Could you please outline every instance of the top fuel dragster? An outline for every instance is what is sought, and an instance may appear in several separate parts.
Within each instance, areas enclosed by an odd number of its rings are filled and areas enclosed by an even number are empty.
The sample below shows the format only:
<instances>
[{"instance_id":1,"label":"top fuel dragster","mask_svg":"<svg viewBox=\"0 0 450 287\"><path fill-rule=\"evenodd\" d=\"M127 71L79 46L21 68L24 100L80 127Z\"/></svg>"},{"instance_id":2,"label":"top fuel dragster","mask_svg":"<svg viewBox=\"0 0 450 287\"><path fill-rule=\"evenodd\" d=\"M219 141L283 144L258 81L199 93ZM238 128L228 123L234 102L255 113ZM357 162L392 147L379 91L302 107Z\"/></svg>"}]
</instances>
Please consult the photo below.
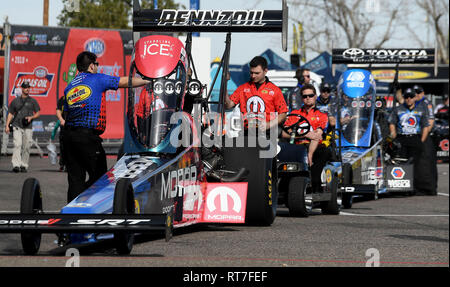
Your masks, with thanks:
<instances>
[{"instance_id":1,"label":"top fuel dragster","mask_svg":"<svg viewBox=\"0 0 450 287\"><path fill-rule=\"evenodd\" d=\"M226 148L222 150L223 163L221 170L212 171L210 163L206 159L201 140L202 134L207 127L201 122L208 104L203 96L204 86L197 80L191 54L191 32L227 32L226 48L221 63L223 73L219 106L222 118L224 114L224 99L231 41L231 32L283 32L283 42L286 47L287 21L287 6L283 0L283 10L245 10L241 11L195 10L142 10L137 0L133 4L133 32L189 32L185 45L176 38L165 35L151 35L136 39L129 77L139 77L152 81L148 85L138 88L129 88L125 119L124 154L108 172L71 202L62 208L60 213L47 214L43 211L41 186L37 179L29 178L24 182L19 214L0 214L0 233L20 233L25 254L36 254L39 250L42 233L54 233L58 235L60 245L95 242L105 238L113 238L118 253L127 255L131 252L135 233L165 232L167 241L171 236L173 228L199 223L253 223L269 225L273 222L276 212L276 186L272 185L276 172L273 158L259 158L257 148ZM193 70L193 77L188 73Z\"/></svg>"},{"instance_id":2,"label":"top fuel dragster","mask_svg":"<svg viewBox=\"0 0 450 287\"><path fill-rule=\"evenodd\" d=\"M351 48L347 49L333 49L332 64L352 64L357 67L351 68L344 73L338 84L338 103L336 111L336 133L338 137L337 144L340 161L331 165L330 169L341 177L342 205L347 208L351 208L353 195L366 195L376 199L379 193L390 192L413 192L413 174L412 165L401 159L386 161L385 150L386 142L381 132L381 127L374 117L374 110L384 107L382 102L376 98L376 88L375 81L370 71L373 64L384 64L388 63L395 64L398 69L399 64L418 63L435 63L435 49L367 49ZM369 66L367 69L357 69L361 67Z\"/></svg>"}]
</instances>

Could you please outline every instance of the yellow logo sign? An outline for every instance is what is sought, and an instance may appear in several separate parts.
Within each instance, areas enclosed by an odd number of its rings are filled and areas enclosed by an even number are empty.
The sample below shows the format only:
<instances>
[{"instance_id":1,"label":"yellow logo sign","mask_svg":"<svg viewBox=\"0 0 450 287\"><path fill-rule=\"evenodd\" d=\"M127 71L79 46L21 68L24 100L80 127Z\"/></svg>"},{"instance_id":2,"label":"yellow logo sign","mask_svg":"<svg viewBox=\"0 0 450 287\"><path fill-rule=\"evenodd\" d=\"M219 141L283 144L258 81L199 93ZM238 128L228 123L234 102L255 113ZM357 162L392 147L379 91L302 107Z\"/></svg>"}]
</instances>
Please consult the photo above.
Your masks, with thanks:
<instances>
[{"instance_id":1,"label":"yellow logo sign","mask_svg":"<svg viewBox=\"0 0 450 287\"><path fill-rule=\"evenodd\" d=\"M425 72L420 71L406 70L399 70L398 76L399 80L416 79L421 79L430 77L430 74ZM377 80L393 80L395 76L395 70L373 70L372 73L373 77Z\"/></svg>"},{"instance_id":2,"label":"yellow logo sign","mask_svg":"<svg viewBox=\"0 0 450 287\"><path fill-rule=\"evenodd\" d=\"M68 105L72 105L82 101L90 97L92 93L92 91L89 86L83 85L79 85L73 88L67 93L66 98Z\"/></svg>"},{"instance_id":3,"label":"yellow logo sign","mask_svg":"<svg viewBox=\"0 0 450 287\"><path fill-rule=\"evenodd\" d=\"M327 183L330 183L332 180L332 174L330 169L327 169L326 172L326 179Z\"/></svg>"}]
</instances>

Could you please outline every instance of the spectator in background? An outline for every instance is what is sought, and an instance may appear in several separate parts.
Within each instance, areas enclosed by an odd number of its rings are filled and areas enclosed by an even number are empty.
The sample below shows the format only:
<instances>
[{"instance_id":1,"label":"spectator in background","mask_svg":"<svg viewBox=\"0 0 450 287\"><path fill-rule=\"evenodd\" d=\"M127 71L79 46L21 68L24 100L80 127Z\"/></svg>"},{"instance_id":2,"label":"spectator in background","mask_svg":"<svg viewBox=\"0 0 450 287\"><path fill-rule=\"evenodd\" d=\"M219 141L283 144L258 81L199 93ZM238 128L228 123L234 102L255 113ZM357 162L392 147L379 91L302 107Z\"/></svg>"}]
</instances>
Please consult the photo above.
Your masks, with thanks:
<instances>
[{"instance_id":1,"label":"spectator in background","mask_svg":"<svg viewBox=\"0 0 450 287\"><path fill-rule=\"evenodd\" d=\"M6 122L5 132L8 134L13 130L13 138L14 146L12 158L13 171L17 173L20 172L26 172L29 167L29 160L30 150L33 132L32 129L32 121L40 116L40 108L38 103L35 99L30 97L30 84L24 81L21 85L22 91L21 95L17 97L10 103L8 116Z\"/></svg>"},{"instance_id":2,"label":"spectator in background","mask_svg":"<svg viewBox=\"0 0 450 287\"><path fill-rule=\"evenodd\" d=\"M328 114L331 105L334 104L334 96L332 96L331 92L331 88L330 84L326 83L322 83L320 86L320 95L317 100L316 103L316 107L322 112Z\"/></svg>"},{"instance_id":3,"label":"spectator in background","mask_svg":"<svg viewBox=\"0 0 450 287\"><path fill-rule=\"evenodd\" d=\"M435 109L434 112L436 118L447 119L448 121L449 117L449 98L447 94L446 96L445 94L443 103L438 104Z\"/></svg>"},{"instance_id":4,"label":"spectator in background","mask_svg":"<svg viewBox=\"0 0 450 287\"><path fill-rule=\"evenodd\" d=\"M301 95L300 90L303 86L304 85L308 84L312 84L314 87L317 95L321 94L317 83L311 79L311 74L309 69L305 68L300 68L296 70L296 72L294 78L296 78L298 82L296 87L294 88L288 96L288 100L287 103L289 110L290 111L300 109L303 103Z\"/></svg>"}]
</instances>

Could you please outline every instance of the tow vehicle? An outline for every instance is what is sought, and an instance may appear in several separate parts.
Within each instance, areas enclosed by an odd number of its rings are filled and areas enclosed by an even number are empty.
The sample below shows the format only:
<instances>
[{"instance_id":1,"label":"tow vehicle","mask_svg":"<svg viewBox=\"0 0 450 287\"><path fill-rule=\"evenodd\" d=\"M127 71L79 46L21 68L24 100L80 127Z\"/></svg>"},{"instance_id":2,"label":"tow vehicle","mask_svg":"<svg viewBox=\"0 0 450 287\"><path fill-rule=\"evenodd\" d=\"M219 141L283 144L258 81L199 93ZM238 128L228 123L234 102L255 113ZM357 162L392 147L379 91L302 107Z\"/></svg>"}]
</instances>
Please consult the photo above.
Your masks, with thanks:
<instances>
[{"instance_id":1,"label":"tow vehicle","mask_svg":"<svg viewBox=\"0 0 450 287\"><path fill-rule=\"evenodd\" d=\"M311 184L311 174L306 156L307 152L302 146L294 145L293 142L288 143L280 143L281 148L287 148L283 155L279 155L278 167L279 181L278 179L279 193L279 203L284 204L288 207L290 216L308 217L312 209L317 207L321 208L323 214L339 214L342 201L341 193L338 189L338 178L327 168L322 170L322 187L320 192L313 192ZM288 114L287 118L293 117L297 120L291 125L283 128L288 134L291 129L291 139L303 136L310 131L311 125L307 118L297 114ZM301 158L293 154L291 158L296 158L296 160L291 160L288 154L293 153L298 154L304 152L305 157ZM332 153L330 153L330 162L332 159Z\"/></svg>"},{"instance_id":2,"label":"tow vehicle","mask_svg":"<svg viewBox=\"0 0 450 287\"><path fill-rule=\"evenodd\" d=\"M244 10L240 11L198 10L140 10L139 1L133 0L133 32L189 32L184 46L177 38L165 35L151 35L136 40L129 76L146 78L152 82L148 86L128 89L127 110L125 116L124 154L108 172L71 202L61 208L61 213L44 213L41 186L38 179L28 177L23 184L19 214L0 214L0 233L21 233L22 246L25 254L35 254L39 251L42 232L57 234L59 246L97 242L104 239L113 239L118 254L128 254L132 251L135 233L164 232L168 241L171 237L173 228L200 223L252 223L269 226L275 220L277 191L275 185L276 171L274 158L259 158L261 148L239 148L229 147L222 149L223 165L215 169L206 156L215 152L213 147L204 147L204 132L211 128L201 120L207 113L208 97L204 98L204 85L197 80L191 54L192 32L227 32L226 45L221 65L224 70L221 81L220 114L224 119L224 99L231 44L231 32L282 32L283 45L286 50L288 8L284 0L282 10ZM191 68L193 72L191 78L188 73ZM223 131L222 125L215 131Z\"/></svg>"}]
</instances>

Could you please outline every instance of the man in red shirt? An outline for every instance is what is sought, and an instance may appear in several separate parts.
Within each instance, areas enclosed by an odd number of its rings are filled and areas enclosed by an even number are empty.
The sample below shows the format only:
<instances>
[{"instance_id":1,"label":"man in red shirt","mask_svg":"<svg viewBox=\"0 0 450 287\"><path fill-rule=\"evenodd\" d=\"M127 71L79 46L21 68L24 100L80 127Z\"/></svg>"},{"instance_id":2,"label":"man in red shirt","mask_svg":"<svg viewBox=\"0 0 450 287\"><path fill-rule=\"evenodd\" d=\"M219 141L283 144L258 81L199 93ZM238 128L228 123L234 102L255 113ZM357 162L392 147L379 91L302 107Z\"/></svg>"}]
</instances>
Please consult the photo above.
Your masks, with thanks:
<instances>
[{"instance_id":1,"label":"man in red shirt","mask_svg":"<svg viewBox=\"0 0 450 287\"><path fill-rule=\"evenodd\" d=\"M320 178L322 170L330 156L328 149L323 145L321 144L328 121L328 117L326 113L322 113L316 106L317 95L314 86L309 84L306 84L301 88L300 93L302 97L303 104L302 108L292 111L291 114L298 114L306 118L309 122L311 126L310 131L300 138L296 139L295 144L304 145L308 145L308 164L310 165L312 184L314 192L318 192L321 185L321 180ZM296 117L290 117L284 124L284 126L289 126L295 123L299 119ZM289 134L282 130L282 137L289 139L292 130L288 130Z\"/></svg>"},{"instance_id":2,"label":"man in red shirt","mask_svg":"<svg viewBox=\"0 0 450 287\"><path fill-rule=\"evenodd\" d=\"M254 118L264 121L265 118L266 125L264 129L268 130L271 128L282 124L286 118L288 109L281 90L266 77L267 71L268 73L267 61L264 57L256 56L250 61L250 81L239 86L231 96L225 96L225 108L228 109L234 108L239 103L241 112L247 120ZM273 114L277 112L277 116Z\"/></svg>"}]
</instances>

